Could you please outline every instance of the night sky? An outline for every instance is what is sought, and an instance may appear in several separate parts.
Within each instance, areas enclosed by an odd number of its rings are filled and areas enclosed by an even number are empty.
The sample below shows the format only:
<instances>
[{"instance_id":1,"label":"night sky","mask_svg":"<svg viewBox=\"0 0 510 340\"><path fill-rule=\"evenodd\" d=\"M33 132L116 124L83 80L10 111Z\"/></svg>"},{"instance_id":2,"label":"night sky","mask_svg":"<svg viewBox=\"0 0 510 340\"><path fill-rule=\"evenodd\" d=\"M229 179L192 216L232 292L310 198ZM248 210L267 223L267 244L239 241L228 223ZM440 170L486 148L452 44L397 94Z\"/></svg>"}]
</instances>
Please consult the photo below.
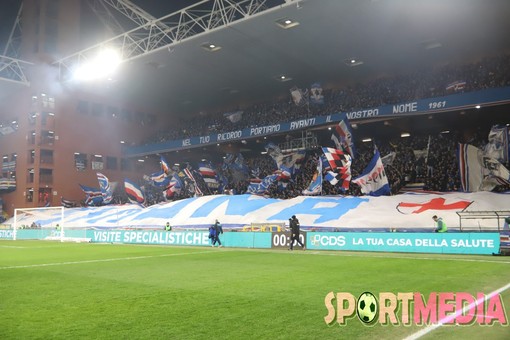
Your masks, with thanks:
<instances>
[{"instance_id":1,"label":"night sky","mask_svg":"<svg viewBox=\"0 0 510 340\"><path fill-rule=\"evenodd\" d=\"M0 0L0 55L3 54L5 46L8 40L11 31L15 21L16 16L20 6L21 2L20 0Z\"/></svg>"},{"instance_id":2,"label":"night sky","mask_svg":"<svg viewBox=\"0 0 510 340\"><path fill-rule=\"evenodd\" d=\"M22 1L20 0L0 0L0 55L2 55L6 44L15 21L16 16ZM158 18L174 12L198 2L200 0L185 0L173 1L151 0L132 0L131 2L138 6L155 17ZM83 46L85 49L87 46Z\"/></svg>"}]
</instances>

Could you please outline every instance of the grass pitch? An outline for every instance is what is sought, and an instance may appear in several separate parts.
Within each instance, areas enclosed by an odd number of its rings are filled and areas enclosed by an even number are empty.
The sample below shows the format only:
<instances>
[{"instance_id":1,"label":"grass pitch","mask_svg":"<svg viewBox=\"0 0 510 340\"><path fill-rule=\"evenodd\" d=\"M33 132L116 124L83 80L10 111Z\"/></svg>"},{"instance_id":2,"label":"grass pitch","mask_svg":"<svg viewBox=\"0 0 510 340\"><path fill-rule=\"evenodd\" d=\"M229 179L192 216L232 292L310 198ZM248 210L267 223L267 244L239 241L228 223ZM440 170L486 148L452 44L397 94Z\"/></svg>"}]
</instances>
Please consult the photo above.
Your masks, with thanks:
<instances>
[{"instance_id":1,"label":"grass pitch","mask_svg":"<svg viewBox=\"0 0 510 340\"><path fill-rule=\"evenodd\" d=\"M97 244L78 244L41 241L0 241L0 339L281 339L399 339L412 335L426 326L365 326L355 317L348 320L346 326L325 325L324 318L328 313L323 300L328 292L349 292L357 297L363 292L452 292L489 293L510 283L510 257L359 253L268 250ZM510 339L510 327L497 324L493 326L442 326L425 335L423 339ZM510 289L502 293L505 308L510 312Z\"/></svg>"}]
</instances>

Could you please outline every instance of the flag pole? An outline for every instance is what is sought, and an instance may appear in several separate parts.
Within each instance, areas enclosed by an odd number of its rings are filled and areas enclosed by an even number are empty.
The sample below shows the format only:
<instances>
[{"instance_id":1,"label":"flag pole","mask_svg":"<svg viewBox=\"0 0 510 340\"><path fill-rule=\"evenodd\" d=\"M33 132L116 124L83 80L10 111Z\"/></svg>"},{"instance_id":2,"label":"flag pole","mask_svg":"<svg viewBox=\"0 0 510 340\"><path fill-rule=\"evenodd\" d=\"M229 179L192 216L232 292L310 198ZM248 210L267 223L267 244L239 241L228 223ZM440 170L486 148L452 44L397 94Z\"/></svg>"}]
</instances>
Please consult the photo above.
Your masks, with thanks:
<instances>
[{"instance_id":1,"label":"flag pole","mask_svg":"<svg viewBox=\"0 0 510 340\"><path fill-rule=\"evenodd\" d=\"M320 196L324 195L323 194L323 178L322 161L320 155L319 155L318 159L319 167L318 167L320 179Z\"/></svg>"},{"instance_id":2,"label":"flag pole","mask_svg":"<svg viewBox=\"0 0 510 340\"><path fill-rule=\"evenodd\" d=\"M431 136L429 135L427 147L427 152L425 160L425 166L428 162L428 159L430 147L431 141Z\"/></svg>"}]
</instances>

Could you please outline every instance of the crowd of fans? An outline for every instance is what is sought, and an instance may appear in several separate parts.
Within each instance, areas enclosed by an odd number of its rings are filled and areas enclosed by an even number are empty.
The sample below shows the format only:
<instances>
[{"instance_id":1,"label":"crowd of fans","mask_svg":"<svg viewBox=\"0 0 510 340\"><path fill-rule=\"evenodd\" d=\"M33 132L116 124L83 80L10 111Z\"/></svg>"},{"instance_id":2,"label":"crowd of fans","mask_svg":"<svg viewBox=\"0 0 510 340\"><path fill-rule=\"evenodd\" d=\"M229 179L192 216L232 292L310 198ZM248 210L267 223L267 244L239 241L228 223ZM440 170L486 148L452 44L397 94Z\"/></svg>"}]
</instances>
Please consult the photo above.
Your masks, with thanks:
<instances>
[{"instance_id":1,"label":"crowd of fans","mask_svg":"<svg viewBox=\"0 0 510 340\"><path fill-rule=\"evenodd\" d=\"M394 157L385 164L385 172L393 195L406 190L408 184L413 184L413 188L425 191L442 192L460 191L461 187L456 149L459 142L465 142L463 134L451 132L434 135L412 136L408 138L401 138L394 140L381 140L377 142L377 147L382 157L393 153ZM197 172L195 178L199 187L205 195L216 194L248 194L248 187L255 177L253 173L260 179L277 172L277 163L268 155L260 155L255 157L244 159L245 165L244 170L225 166L225 163L216 164L215 170L218 176L226 179L226 184L218 189L209 189ZM317 169L319 157L322 153L321 149L307 150L307 152L291 179L276 181L269 187L263 195L267 197L285 199L302 196L304 191L309 185ZM371 143L361 143L357 149L351 168L352 179L360 176L373 157L375 145ZM155 187L147 182L143 183L148 201L148 205L170 200L177 200L195 196L195 191L184 188L171 197L165 197L161 188ZM351 183L348 190L343 190L341 185L332 185L324 179L320 195L325 196L343 195L362 196L359 185ZM469 142L482 148L487 142L488 131L484 131L477 135L473 136ZM500 186L495 189L501 191L510 190L510 186Z\"/></svg>"},{"instance_id":2,"label":"crowd of fans","mask_svg":"<svg viewBox=\"0 0 510 340\"><path fill-rule=\"evenodd\" d=\"M448 65L432 70L417 70L413 73L391 77L378 78L370 82L338 89L323 89L324 104L298 106L288 97L266 103L260 103L247 107L233 107L230 111L244 111L240 121L232 122L224 116L225 111L201 115L199 120L194 117L183 118L178 122L162 130L158 131L148 143L161 142L236 130L258 126L265 126L285 121L289 121L341 112L346 112L377 107L384 105L407 102L419 99L443 96L455 92L467 92L510 85L510 55L503 55L498 57L486 58L475 63L463 65ZM463 82L462 86L455 89L448 89L448 85L455 82Z\"/></svg>"},{"instance_id":3,"label":"crowd of fans","mask_svg":"<svg viewBox=\"0 0 510 340\"><path fill-rule=\"evenodd\" d=\"M496 87L510 86L510 54L491 58L487 58L475 63L464 65L448 65L432 70L418 70L411 74L376 79L370 82L340 89L328 89L323 91L324 104L297 106L292 100L286 99L263 103L244 108L235 107L231 111L242 110L244 113L239 121L233 122L227 119L222 112L204 115L199 119L182 119L179 124L173 124L171 128L160 131L151 143L229 131L256 126L261 126L310 117L369 108L450 94L452 90L448 85L455 82L461 82L462 86L452 91L467 92ZM394 140L377 140L377 147L382 157L394 152L395 158L385 164L385 172L388 178L392 194L396 194L411 183L419 183L418 187L423 190L444 192L461 190L456 151L459 142L467 142L481 148L486 142L488 131L479 131L478 135L472 136L471 140L467 141L459 137L464 134L454 132L435 136L424 135ZM196 176L198 186L204 194L246 194L255 169L257 178L262 179L278 170L275 161L268 155L244 159L245 167L243 171L230 168L224 164L217 164L215 170L220 177L225 179L218 189L209 189L200 176ZM321 149L309 150L290 180L277 181L266 190L265 196L286 199L302 195L303 190L307 188L316 170ZM147 206L167 200L175 200L195 196L194 190L186 190L186 186L167 198L161 188L152 186L149 182L140 181L140 186L144 189ZM374 155L374 145L370 143L359 143L351 168L352 178L358 177ZM324 180L321 195L361 195L360 187L352 182L348 190L343 190L339 184L334 186ZM117 193L116 203L127 203L127 197L122 193ZM510 188L501 186L495 190L509 190Z\"/></svg>"}]
</instances>

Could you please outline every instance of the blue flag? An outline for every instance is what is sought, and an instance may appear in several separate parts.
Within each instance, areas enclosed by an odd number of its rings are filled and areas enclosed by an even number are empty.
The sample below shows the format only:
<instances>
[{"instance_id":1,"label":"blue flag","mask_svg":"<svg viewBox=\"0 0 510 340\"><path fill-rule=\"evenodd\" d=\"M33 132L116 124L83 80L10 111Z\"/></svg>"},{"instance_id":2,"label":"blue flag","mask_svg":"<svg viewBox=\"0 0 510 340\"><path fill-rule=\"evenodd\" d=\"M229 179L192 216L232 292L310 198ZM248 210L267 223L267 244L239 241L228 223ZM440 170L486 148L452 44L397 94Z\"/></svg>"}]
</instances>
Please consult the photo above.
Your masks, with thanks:
<instances>
[{"instance_id":1,"label":"blue flag","mask_svg":"<svg viewBox=\"0 0 510 340\"><path fill-rule=\"evenodd\" d=\"M368 165L364 170L361 176L357 178L352 180L352 182L358 184L361 188L362 193L372 196L390 195L391 193L387 176L386 176L383 164L378 150L377 149L371 161Z\"/></svg>"}]
</instances>

